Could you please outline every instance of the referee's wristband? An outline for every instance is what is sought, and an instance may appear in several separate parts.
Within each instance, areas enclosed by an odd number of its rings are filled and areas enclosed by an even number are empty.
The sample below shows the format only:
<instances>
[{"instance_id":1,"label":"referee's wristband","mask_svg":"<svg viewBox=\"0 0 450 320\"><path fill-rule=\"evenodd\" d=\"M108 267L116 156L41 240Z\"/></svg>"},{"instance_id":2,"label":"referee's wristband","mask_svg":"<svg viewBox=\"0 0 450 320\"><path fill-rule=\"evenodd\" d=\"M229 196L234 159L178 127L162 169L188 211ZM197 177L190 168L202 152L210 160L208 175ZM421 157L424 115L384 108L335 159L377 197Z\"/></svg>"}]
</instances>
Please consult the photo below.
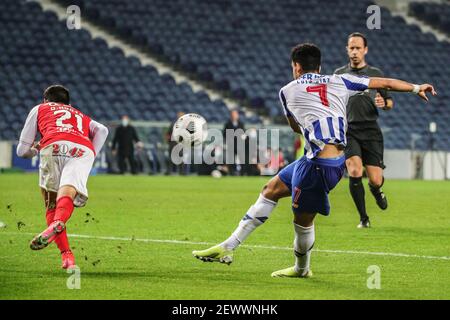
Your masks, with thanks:
<instances>
[{"instance_id":1,"label":"referee's wristband","mask_svg":"<svg viewBox=\"0 0 450 320\"><path fill-rule=\"evenodd\" d=\"M420 91L420 86L416 84L413 84L413 88L411 92L415 94L418 94Z\"/></svg>"}]
</instances>

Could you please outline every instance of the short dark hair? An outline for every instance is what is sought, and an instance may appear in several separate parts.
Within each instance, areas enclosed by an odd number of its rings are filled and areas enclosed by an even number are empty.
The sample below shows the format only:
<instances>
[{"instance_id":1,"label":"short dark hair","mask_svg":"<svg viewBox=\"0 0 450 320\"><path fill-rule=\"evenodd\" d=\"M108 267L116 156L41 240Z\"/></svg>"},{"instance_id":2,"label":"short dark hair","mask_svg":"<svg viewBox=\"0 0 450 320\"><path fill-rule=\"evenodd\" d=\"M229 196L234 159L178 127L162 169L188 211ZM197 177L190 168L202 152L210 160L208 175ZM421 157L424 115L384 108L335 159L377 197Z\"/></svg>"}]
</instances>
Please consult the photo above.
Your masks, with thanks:
<instances>
[{"instance_id":1,"label":"short dark hair","mask_svg":"<svg viewBox=\"0 0 450 320\"><path fill-rule=\"evenodd\" d=\"M70 102L70 98L68 89L61 85L52 85L47 88L44 92L44 99L50 102L69 104Z\"/></svg>"},{"instance_id":2,"label":"short dark hair","mask_svg":"<svg viewBox=\"0 0 450 320\"><path fill-rule=\"evenodd\" d=\"M348 41L351 37L360 37L362 38L364 43L364 47L367 47L367 39L365 35L359 32L355 32L351 33L348 37Z\"/></svg>"},{"instance_id":3,"label":"short dark hair","mask_svg":"<svg viewBox=\"0 0 450 320\"><path fill-rule=\"evenodd\" d=\"M295 46L291 52L291 58L292 62L300 64L304 72L312 72L320 69L321 62L321 52L318 46L314 44L310 43L304 43Z\"/></svg>"}]
</instances>

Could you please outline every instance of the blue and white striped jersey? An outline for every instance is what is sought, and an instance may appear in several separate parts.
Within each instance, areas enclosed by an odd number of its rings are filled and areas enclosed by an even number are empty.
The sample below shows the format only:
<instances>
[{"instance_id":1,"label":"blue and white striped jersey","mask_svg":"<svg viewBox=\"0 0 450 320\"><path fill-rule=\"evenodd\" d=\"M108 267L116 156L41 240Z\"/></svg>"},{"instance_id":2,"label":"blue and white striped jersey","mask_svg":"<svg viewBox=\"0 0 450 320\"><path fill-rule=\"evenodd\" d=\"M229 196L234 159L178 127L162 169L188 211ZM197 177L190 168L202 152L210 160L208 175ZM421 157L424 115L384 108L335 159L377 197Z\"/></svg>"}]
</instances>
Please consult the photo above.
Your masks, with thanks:
<instances>
[{"instance_id":1,"label":"blue and white striped jersey","mask_svg":"<svg viewBox=\"0 0 450 320\"><path fill-rule=\"evenodd\" d=\"M308 158L313 158L324 148L325 144L335 144L345 147L346 143L346 133L347 129L346 108L349 97L368 89L369 77L361 77L348 74L336 75L323 75L311 73L307 73L283 87L280 91L279 96L286 116L292 117L298 124L302 131L305 138L305 153Z\"/></svg>"}]
</instances>

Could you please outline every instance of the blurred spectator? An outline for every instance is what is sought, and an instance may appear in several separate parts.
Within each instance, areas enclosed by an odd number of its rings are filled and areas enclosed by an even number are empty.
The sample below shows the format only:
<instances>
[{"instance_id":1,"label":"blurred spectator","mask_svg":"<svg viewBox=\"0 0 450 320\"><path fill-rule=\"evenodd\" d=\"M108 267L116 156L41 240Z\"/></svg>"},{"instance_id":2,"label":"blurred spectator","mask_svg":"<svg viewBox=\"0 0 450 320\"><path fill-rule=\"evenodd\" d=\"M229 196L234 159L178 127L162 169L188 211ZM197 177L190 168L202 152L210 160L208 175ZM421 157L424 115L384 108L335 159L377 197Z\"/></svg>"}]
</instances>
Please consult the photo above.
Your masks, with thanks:
<instances>
[{"instance_id":1,"label":"blurred spectator","mask_svg":"<svg viewBox=\"0 0 450 320\"><path fill-rule=\"evenodd\" d=\"M273 150L271 148L267 148L266 155L265 154L266 160L269 160L267 164L263 165L260 164L259 167L261 174L262 175L274 175L278 173L285 165L286 164L285 162L283 153L281 149Z\"/></svg>"},{"instance_id":2,"label":"blurred spectator","mask_svg":"<svg viewBox=\"0 0 450 320\"><path fill-rule=\"evenodd\" d=\"M233 146L228 146L226 151L229 157L234 158L234 164L229 164L230 174L233 175L240 175L241 171L241 163L244 163L246 159L239 159L238 154L238 139L242 139L245 140L246 138L245 133L240 136L235 136ZM230 118L225 124L223 130L224 142L226 142L226 130L233 130L233 134L235 130L241 129L245 131L244 123L239 120L239 114L238 110L230 110ZM245 141L241 141L244 142L245 147Z\"/></svg>"},{"instance_id":3,"label":"blurred spectator","mask_svg":"<svg viewBox=\"0 0 450 320\"><path fill-rule=\"evenodd\" d=\"M138 142L137 144L136 142L135 158L136 168L137 172L151 174L150 161L147 151L144 147L144 145L142 142Z\"/></svg>"},{"instance_id":4,"label":"blurred spectator","mask_svg":"<svg viewBox=\"0 0 450 320\"><path fill-rule=\"evenodd\" d=\"M281 148L279 148L275 154L274 153L272 160L270 161L274 163L271 165L275 168L278 168L278 172L286 166L286 162L284 158L284 154Z\"/></svg>"},{"instance_id":5,"label":"blurred spectator","mask_svg":"<svg viewBox=\"0 0 450 320\"><path fill-rule=\"evenodd\" d=\"M180 110L178 113L177 111L177 118L176 120L172 122L166 135L166 141L168 144L168 155L166 163L166 175L172 174L175 170L178 174L183 174L184 172L183 168L183 164L177 165L172 162L171 157L172 152L173 148L177 145L177 141L172 141L171 136L172 138L173 128L176 121L177 120L184 115L186 114Z\"/></svg>"},{"instance_id":6,"label":"blurred spectator","mask_svg":"<svg viewBox=\"0 0 450 320\"><path fill-rule=\"evenodd\" d=\"M246 155L245 162L243 166L243 175L251 176L255 176L260 175L259 169L257 164L258 162L258 143L257 128L250 128L247 133L246 141L245 145L246 149Z\"/></svg>"},{"instance_id":7,"label":"blurred spectator","mask_svg":"<svg viewBox=\"0 0 450 320\"><path fill-rule=\"evenodd\" d=\"M137 174L137 170L136 163L134 157L134 143L141 143L137 135L135 128L131 126L129 117L127 115L123 115L121 125L116 129L112 147L113 150L113 154L118 156L118 163L119 169L121 174L125 173L127 168L126 161L128 160L129 165L133 174Z\"/></svg>"},{"instance_id":8,"label":"blurred spectator","mask_svg":"<svg viewBox=\"0 0 450 320\"><path fill-rule=\"evenodd\" d=\"M107 173L114 174L118 173L119 169L118 170L118 165L116 159L116 157L113 152L112 147L112 141L109 141L107 145L109 147L103 149L105 153L105 155L107 166Z\"/></svg>"}]
</instances>

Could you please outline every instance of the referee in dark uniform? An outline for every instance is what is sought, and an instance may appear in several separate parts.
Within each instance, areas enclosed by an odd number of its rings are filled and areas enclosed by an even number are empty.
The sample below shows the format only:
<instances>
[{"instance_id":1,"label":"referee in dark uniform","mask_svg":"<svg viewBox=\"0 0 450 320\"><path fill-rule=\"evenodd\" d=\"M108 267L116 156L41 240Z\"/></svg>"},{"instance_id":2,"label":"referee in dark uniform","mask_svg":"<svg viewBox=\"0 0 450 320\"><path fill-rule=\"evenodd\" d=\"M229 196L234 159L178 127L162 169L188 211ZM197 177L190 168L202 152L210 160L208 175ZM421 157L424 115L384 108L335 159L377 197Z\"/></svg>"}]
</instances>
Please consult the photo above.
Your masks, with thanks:
<instances>
[{"instance_id":1,"label":"referee in dark uniform","mask_svg":"<svg viewBox=\"0 0 450 320\"><path fill-rule=\"evenodd\" d=\"M385 167L383 161L383 153L384 149L382 132L377 122L379 109L390 110L393 106L393 101L387 90L367 90L362 94L351 97L347 106L348 131L347 131L346 164L350 182L350 192L360 216L360 221L358 228L370 228L370 221L366 211L364 185L362 184L363 168L364 166L369 180L369 188L376 201L377 205L384 211L387 207L387 199L381 188L384 182L383 171ZM382 71L367 64L364 58L368 51L367 40L362 33L353 33L348 36L347 51L350 63L334 71L337 75L347 73L355 75L374 77L384 77Z\"/></svg>"}]
</instances>

